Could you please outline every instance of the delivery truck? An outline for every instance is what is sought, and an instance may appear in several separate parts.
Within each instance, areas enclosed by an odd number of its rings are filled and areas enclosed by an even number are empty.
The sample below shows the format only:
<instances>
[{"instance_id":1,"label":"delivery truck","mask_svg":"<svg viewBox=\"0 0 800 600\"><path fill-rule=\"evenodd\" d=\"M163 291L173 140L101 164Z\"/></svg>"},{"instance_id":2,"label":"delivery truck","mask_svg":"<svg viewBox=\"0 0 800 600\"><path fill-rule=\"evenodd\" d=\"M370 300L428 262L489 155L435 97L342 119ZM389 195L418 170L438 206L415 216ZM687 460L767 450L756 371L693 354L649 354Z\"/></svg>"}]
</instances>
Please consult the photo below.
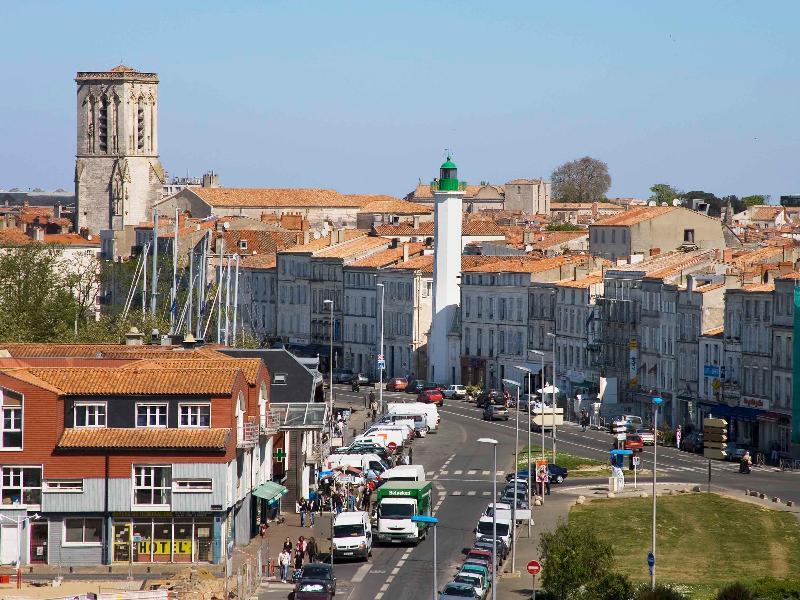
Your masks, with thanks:
<instances>
[{"instance_id":1,"label":"delivery truck","mask_svg":"<svg viewBox=\"0 0 800 600\"><path fill-rule=\"evenodd\" d=\"M428 524L413 522L410 517L417 515L430 515L432 483L423 481L413 482L388 481L377 489L377 531L375 537L377 543L411 543L415 545L426 536Z\"/></svg>"}]
</instances>

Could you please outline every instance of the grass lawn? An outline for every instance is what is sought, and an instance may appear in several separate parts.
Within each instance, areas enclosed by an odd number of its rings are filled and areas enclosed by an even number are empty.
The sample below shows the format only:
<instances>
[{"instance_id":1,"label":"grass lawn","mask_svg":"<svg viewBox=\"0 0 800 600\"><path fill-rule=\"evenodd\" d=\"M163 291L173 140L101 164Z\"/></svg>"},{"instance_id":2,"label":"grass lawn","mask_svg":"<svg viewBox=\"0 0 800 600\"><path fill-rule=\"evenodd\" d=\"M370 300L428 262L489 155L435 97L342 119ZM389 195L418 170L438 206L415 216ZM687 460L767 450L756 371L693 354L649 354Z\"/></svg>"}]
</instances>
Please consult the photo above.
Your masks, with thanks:
<instances>
[{"instance_id":1,"label":"grass lawn","mask_svg":"<svg viewBox=\"0 0 800 600\"><path fill-rule=\"evenodd\" d=\"M610 474L610 468L607 463L558 451L557 454L555 464L568 469L569 471L568 477L585 476L603 477ZM519 457L519 469L527 468L528 455L527 457L528 446L524 446L521 451ZM531 463L542 457L541 445L531 445ZM546 446L544 456L552 463L552 448Z\"/></svg>"},{"instance_id":2,"label":"grass lawn","mask_svg":"<svg viewBox=\"0 0 800 600\"><path fill-rule=\"evenodd\" d=\"M659 581L687 585L697 591L690 597L706 597L705 589L737 580L748 581L767 576L794 579L800 577L800 524L794 515L711 494L695 493L683 495L659 497L657 511L657 574ZM584 505L576 505L570 512L569 519L587 526L614 547L617 570L640 582L649 580L646 558L651 541L652 498L597 499Z\"/></svg>"}]
</instances>

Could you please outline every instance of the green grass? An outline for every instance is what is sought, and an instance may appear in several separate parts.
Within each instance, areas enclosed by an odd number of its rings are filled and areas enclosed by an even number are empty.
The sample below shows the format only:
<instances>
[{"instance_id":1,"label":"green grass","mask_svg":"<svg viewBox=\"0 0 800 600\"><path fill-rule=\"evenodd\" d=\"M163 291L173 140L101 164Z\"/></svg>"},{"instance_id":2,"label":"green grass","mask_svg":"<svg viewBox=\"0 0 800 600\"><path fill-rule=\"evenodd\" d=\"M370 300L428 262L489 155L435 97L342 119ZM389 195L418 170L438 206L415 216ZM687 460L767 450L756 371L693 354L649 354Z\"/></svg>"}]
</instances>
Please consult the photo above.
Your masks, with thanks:
<instances>
[{"instance_id":1,"label":"green grass","mask_svg":"<svg viewBox=\"0 0 800 600\"><path fill-rule=\"evenodd\" d=\"M610 474L610 468L607 464L603 462L558 451L556 455L555 464L568 469L569 473L568 477L585 476L603 477ZM521 451L519 457L519 468L527 468L528 454L528 446L524 446ZM542 450L540 445L531 445L531 463L542 457ZM545 446L544 456L552 463L552 448Z\"/></svg>"},{"instance_id":2,"label":"green grass","mask_svg":"<svg viewBox=\"0 0 800 600\"><path fill-rule=\"evenodd\" d=\"M675 583L686 587L691 598L712 598L716 587L737 580L748 582L766 576L788 579L800 578L800 524L793 514L768 509L712 494L694 493L684 495L659 497L657 512L657 573L659 581ZM652 498L597 499L584 505L575 505L568 518L589 528L614 546L616 569L637 581L649 581L646 559L651 540Z\"/></svg>"}]
</instances>

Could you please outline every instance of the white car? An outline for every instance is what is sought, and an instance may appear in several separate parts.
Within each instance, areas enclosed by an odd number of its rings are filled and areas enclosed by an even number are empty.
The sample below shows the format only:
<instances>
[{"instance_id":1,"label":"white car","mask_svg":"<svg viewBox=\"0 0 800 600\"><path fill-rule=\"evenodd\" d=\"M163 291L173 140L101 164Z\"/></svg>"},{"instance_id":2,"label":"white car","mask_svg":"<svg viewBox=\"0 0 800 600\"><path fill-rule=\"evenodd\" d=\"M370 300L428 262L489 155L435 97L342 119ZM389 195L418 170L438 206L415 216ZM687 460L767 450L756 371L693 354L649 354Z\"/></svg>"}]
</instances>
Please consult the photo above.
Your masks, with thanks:
<instances>
[{"instance_id":1,"label":"white car","mask_svg":"<svg viewBox=\"0 0 800 600\"><path fill-rule=\"evenodd\" d=\"M466 398L467 392L465 386L461 385L450 385L443 393L444 397L450 399L462 399Z\"/></svg>"}]
</instances>

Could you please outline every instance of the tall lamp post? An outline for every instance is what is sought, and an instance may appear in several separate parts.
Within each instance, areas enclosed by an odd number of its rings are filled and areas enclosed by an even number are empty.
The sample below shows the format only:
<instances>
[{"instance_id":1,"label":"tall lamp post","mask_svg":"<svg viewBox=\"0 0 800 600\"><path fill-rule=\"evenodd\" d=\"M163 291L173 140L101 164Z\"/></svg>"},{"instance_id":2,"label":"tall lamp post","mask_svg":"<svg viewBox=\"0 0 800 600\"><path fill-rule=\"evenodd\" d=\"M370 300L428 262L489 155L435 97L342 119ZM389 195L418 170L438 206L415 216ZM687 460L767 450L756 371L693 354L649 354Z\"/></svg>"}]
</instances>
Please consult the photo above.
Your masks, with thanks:
<instances>
[{"instance_id":1,"label":"tall lamp post","mask_svg":"<svg viewBox=\"0 0 800 600\"><path fill-rule=\"evenodd\" d=\"M323 306L329 306L330 310L330 343L329 366L329 375L330 379L329 392L329 425L332 436L333 414L334 405L333 386L333 345L334 323L334 301L326 298L323 302Z\"/></svg>"},{"instance_id":2,"label":"tall lamp post","mask_svg":"<svg viewBox=\"0 0 800 600\"><path fill-rule=\"evenodd\" d=\"M511 572L515 574L516 556L516 512L518 501L517 495L518 487L518 479L516 475L518 468L519 434L519 394L521 385L520 382L508 379L501 380L505 385L514 386L516 389L517 398L516 405L515 431L514 468L514 500L512 504L512 529L511 533L512 549L512 559Z\"/></svg>"},{"instance_id":3,"label":"tall lamp post","mask_svg":"<svg viewBox=\"0 0 800 600\"><path fill-rule=\"evenodd\" d=\"M528 391L528 397L527 404L528 410L527 439L527 468L528 490L529 503L530 509L531 493L532 488L531 457L531 401L532 391L531 382L532 370L523 366L515 366L515 368L527 374L528 383L527 387ZM531 519L528 519L528 537L531 537ZM519 409L519 402L518 404L518 411Z\"/></svg>"},{"instance_id":4,"label":"tall lamp post","mask_svg":"<svg viewBox=\"0 0 800 600\"><path fill-rule=\"evenodd\" d=\"M412 522L427 524L433 526L433 577L432 600L437 600L438 595L437 572L437 540L436 533L439 520L438 518L426 515L414 515L410 518Z\"/></svg>"},{"instance_id":5,"label":"tall lamp post","mask_svg":"<svg viewBox=\"0 0 800 600\"><path fill-rule=\"evenodd\" d=\"M496 510L493 509L492 513L492 567L491 571L492 585L492 600L496 600L496 574L497 565L496 554L497 542L496 519ZM497 440L492 438L478 438L478 443L491 444L493 448L493 455L494 459L493 466L493 502L496 506L497 500Z\"/></svg>"},{"instance_id":6,"label":"tall lamp post","mask_svg":"<svg viewBox=\"0 0 800 600\"><path fill-rule=\"evenodd\" d=\"M551 408L553 419L551 432L552 440L553 464L556 464L556 427L555 423L556 401L556 394L557 390L556 383L556 334L549 331L546 335L553 338L553 355L551 399Z\"/></svg>"},{"instance_id":7,"label":"tall lamp post","mask_svg":"<svg viewBox=\"0 0 800 600\"><path fill-rule=\"evenodd\" d=\"M379 367L379 402L382 416L386 411L383 402L383 375L385 368L384 343L384 307L385 287L383 283L378 283L377 286L380 290L380 334ZM383 361L384 368L380 368L381 360Z\"/></svg>"},{"instance_id":8,"label":"tall lamp post","mask_svg":"<svg viewBox=\"0 0 800 600\"><path fill-rule=\"evenodd\" d=\"M657 496L656 491L657 467L657 430L658 408L663 402L663 398L655 395L652 399L654 414L653 422L656 433L656 437L654 445L653 483L653 487L652 494L653 498L652 513L652 565L650 565L651 573L651 589L654 590L656 583L655 565L656 547L656 500Z\"/></svg>"}]
</instances>

